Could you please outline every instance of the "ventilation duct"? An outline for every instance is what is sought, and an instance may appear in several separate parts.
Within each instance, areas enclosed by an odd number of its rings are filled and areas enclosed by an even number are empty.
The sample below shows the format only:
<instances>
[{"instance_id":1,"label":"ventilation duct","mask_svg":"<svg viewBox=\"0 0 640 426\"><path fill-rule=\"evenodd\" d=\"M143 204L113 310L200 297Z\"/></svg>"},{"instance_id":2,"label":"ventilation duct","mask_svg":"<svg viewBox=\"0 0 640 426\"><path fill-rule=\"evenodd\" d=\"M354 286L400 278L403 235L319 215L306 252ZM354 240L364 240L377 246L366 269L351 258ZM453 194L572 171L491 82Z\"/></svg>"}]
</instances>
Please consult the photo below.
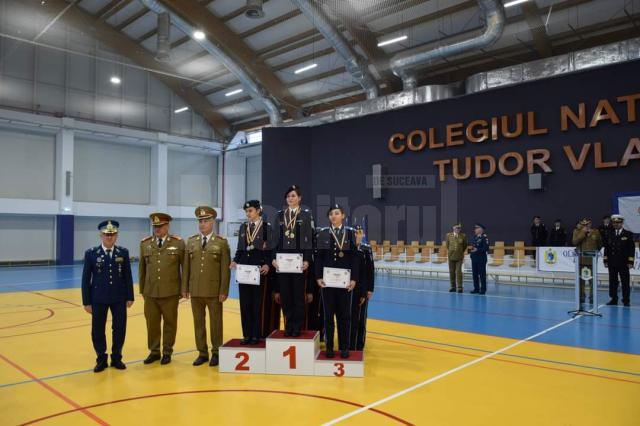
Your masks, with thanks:
<instances>
[{"instance_id":1,"label":"ventilation duct","mask_svg":"<svg viewBox=\"0 0 640 426\"><path fill-rule=\"evenodd\" d=\"M161 62L166 62L170 61L170 18L169 14L165 12L157 15L157 49L155 59Z\"/></svg>"}]
</instances>

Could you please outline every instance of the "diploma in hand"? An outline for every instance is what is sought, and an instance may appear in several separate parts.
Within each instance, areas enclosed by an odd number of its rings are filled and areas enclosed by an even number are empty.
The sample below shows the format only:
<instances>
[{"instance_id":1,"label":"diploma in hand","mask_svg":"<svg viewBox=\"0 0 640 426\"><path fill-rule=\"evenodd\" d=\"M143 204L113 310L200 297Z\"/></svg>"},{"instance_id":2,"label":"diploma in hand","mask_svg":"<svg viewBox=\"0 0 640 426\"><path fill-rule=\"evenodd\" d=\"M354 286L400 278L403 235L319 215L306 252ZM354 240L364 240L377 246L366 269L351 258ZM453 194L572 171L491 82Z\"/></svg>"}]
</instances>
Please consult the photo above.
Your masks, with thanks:
<instances>
[{"instance_id":1,"label":"diploma in hand","mask_svg":"<svg viewBox=\"0 0 640 426\"><path fill-rule=\"evenodd\" d=\"M276 261L278 266L277 273L302 273L303 259L303 255L300 253L276 253Z\"/></svg>"},{"instance_id":2,"label":"diploma in hand","mask_svg":"<svg viewBox=\"0 0 640 426\"><path fill-rule=\"evenodd\" d=\"M238 264L236 268L235 275L236 281L241 284L260 285L260 267L256 265L246 265Z\"/></svg>"},{"instance_id":3,"label":"diploma in hand","mask_svg":"<svg viewBox=\"0 0 640 426\"><path fill-rule=\"evenodd\" d=\"M328 287L345 288L349 286L350 282L350 277L351 273L350 269L336 268L324 267L323 272L323 280L326 286Z\"/></svg>"}]
</instances>

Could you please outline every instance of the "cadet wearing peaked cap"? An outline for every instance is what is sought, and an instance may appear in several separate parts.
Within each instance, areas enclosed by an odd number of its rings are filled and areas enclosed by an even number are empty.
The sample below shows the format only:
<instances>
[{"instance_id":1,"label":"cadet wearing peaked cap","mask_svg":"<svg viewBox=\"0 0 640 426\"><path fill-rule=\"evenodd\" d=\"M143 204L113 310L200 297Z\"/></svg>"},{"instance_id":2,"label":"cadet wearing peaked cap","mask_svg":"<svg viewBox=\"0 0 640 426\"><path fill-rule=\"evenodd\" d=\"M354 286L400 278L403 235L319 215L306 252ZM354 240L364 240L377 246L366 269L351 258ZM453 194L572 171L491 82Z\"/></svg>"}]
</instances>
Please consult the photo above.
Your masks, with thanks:
<instances>
[{"instance_id":1,"label":"cadet wearing peaked cap","mask_svg":"<svg viewBox=\"0 0 640 426\"><path fill-rule=\"evenodd\" d=\"M145 302L144 311L147 324L148 344L150 353L143 363L149 364L160 359L162 365L170 363L177 331L177 324L178 306L184 260L185 244L181 237L169 234L169 227L172 217L165 213L158 212L150 215L150 220L153 227L153 235L142 239L140 247L139 280L140 292L144 297ZM162 358L161 355L161 340L162 342Z\"/></svg>"},{"instance_id":2,"label":"cadet wearing peaked cap","mask_svg":"<svg viewBox=\"0 0 640 426\"><path fill-rule=\"evenodd\" d=\"M471 241L472 248L470 254L472 265L472 271L474 290L470 293L484 295L486 292L486 275L487 253L489 249L489 241L485 232L485 226L477 222L474 226L474 236Z\"/></svg>"},{"instance_id":3,"label":"cadet wearing peaked cap","mask_svg":"<svg viewBox=\"0 0 640 426\"><path fill-rule=\"evenodd\" d=\"M624 221L624 217L620 215L612 215L611 220L613 227L605 240L604 262L609 272L609 293L611 300L606 304L615 306L618 302L618 287L620 282L622 286L622 301L625 307L630 307L630 269L634 267L635 255L635 245L633 239L633 234L629 231L623 228Z\"/></svg>"},{"instance_id":4,"label":"cadet wearing peaked cap","mask_svg":"<svg viewBox=\"0 0 640 426\"><path fill-rule=\"evenodd\" d=\"M111 366L120 369L125 369L126 365L122 361L122 349L125 342L127 314L126 309L132 305L134 300L132 275L128 249L115 245L118 233L119 223L113 219L99 223L98 227L102 243L98 246L88 249L85 253L82 280L82 302L86 311L92 315L92 341L97 357L94 373L102 371L108 366L107 361L105 329L108 310L112 312L112 337Z\"/></svg>"}]
</instances>

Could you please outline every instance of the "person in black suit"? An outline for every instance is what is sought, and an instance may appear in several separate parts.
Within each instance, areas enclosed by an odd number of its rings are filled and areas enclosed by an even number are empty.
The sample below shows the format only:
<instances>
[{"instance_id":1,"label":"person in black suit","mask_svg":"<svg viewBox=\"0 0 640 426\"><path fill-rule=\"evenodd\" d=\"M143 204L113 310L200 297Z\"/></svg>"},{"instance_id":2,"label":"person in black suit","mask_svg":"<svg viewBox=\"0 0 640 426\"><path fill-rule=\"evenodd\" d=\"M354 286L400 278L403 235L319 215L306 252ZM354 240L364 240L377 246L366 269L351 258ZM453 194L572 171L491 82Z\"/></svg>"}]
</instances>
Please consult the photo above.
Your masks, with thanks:
<instances>
[{"instance_id":1,"label":"person in black suit","mask_svg":"<svg viewBox=\"0 0 640 426\"><path fill-rule=\"evenodd\" d=\"M105 329L108 310L112 312L112 339L111 366L122 370L126 369L126 365L122 362L122 350L125 340L127 316L126 309L131 307L134 302L133 285L129 254L126 248L115 245L118 234L119 222L112 220L100 222L99 227L102 244L89 249L85 252L82 279L82 301L85 311L92 315L92 329L91 333L93 345L97 356L94 372L100 372L108 367L107 359Z\"/></svg>"},{"instance_id":2,"label":"person in black suit","mask_svg":"<svg viewBox=\"0 0 640 426\"><path fill-rule=\"evenodd\" d=\"M318 257L315 263L315 270L317 283L321 288L321 294L323 307L326 351L327 358L334 358L333 338L335 325L334 320L334 314L337 318L338 332L338 344L341 358L349 358L351 310L353 292L359 275L360 259L357 251L356 234L354 229L343 225L344 217L344 209L337 204L330 207L327 213L331 226L322 229L317 236L317 245ZM324 278L326 267L348 270L351 275L346 288L327 287Z\"/></svg>"},{"instance_id":3,"label":"person in black suit","mask_svg":"<svg viewBox=\"0 0 640 426\"><path fill-rule=\"evenodd\" d=\"M278 211L276 220L277 236L272 264L277 273L277 287L274 294L275 301L281 304L285 319L285 336L298 337L303 327L305 310L305 303L311 303L313 299L313 293L311 287L307 286L306 277L312 259L314 223L313 216L309 209L301 207L302 195L300 187L292 184L285 193L285 198L288 208ZM299 253L303 255L302 273L278 273L277 253Z\"/></svg>"},{"instance_id":4,"label":"person in black suit","mask_svg":"<svg viewBox=\"0 0 640 426\"><path fill-rule=\"evenodd\" d=\"M609 233L604 245L605 250L603 260L605 265L609 271L609 294L611 299L606 305L617 305L618 301L618 289L619 281L622 285L622 300L625 307L630 307L630 269L634 267L635 255L635 245L633 239L633 234L627 230L623 229L624 218L620 215L612 215L611 220L613 224L613 228Z\"/></svg>"},{"instance_id":5,"label":"person in black suit","mask_svg":"<svg viewBox=\"0 0 640 426\"><path fill-rule=\"evenodd\" d=\"M534 216L530 231L531 235L532 246L536 247L545 246L546 244L548 233L546 227L542 221L541 216ZM533 257L535 260L536 254L534 250Z\"/></svg>"},{"instance_id":6,"label":"person in black suit","mask_svg":"<svg viewBox=\"0 0 640 426\"><path fill-rule=\"evenodd\" d=\"M366 338L366 325L368 310L368 302L373 297L374 291L374 266L373 253L370 245L363 241L364 234L362 228L358 225L356 228L356 243L358 248L357 252L359 259L359 274L354 291L351 306L351 321L350 350L355 351L363 351L365 346Z\"/></svg>"},{"instance_id":7,"label":"person in black suit","mask_svg":"<svg viewBox=\"0 0 640 426\"><path fill-rule=\"evenodd\" d=\"M565 229L562 225L561 219L556 219L552 228L549 234L549 245L555 247L561 247L566 245L567 237Z\"/></svg>"},{"instance_id":8,"label":"person in black suit","mask_svg":"<svg viewBox=\"0 0 640 426\"><path fill-rule=\"evenodd\" d=\"M260 285L239 284L239 291L242 329L243 331L242 345L259 343L261 335L261 309L263 302L263 295L267 277L272 259L272 253L271 249L273 232L271 224L262 220L262 208L259 200L250 200L243 205L248 220L240 226L236 253L230 265L230 269L236 269L238 264L249 265L255 265L260 267L261 280Z\"/></svg>"}]
</instances>

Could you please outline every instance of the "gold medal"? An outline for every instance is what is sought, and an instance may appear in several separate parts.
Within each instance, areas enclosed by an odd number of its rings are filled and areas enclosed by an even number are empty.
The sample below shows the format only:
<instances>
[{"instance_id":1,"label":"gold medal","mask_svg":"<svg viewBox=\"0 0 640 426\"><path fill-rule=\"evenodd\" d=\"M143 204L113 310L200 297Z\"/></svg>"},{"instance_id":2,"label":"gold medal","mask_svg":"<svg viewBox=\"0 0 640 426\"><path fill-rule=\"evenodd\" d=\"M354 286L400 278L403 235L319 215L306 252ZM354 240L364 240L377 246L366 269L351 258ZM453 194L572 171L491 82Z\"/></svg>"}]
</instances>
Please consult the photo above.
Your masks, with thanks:
<instances>
[{"instance_id":1,"label":"gold medal","mask_svg":"<svg viewBox=\"0 0 640 426\"><path fill-rule=\"evenodd\" d=\"M247 248L249 251L254 249L254 246L253 245L249 245Z\"/></svg>"},{"instance_id":2,"label":"gold medal","mask_svg":"<svg viewBox=\"0 0 640 426\"><path fill-rule=\"evenodd\" d=\"M338 256L342 258L344 256L344 252L342 250L344 246L347 231L345 228L343 231L341 241L338 241L338 240L333 230L333 227L330 227L329 229L332 236L335 241L337 247L340 251L339 250Z\"/></svg>"},{"instance_id":3,"label":"gold medal","mask_svg":"<svg viewBox=\"0 0 640 426\"><path fill-rule=\"evenodd\" d=\"M250 233L250 225L251 224L247 223L246 228L247 232L246 233L246 240L247 248L248 250L252 250L254 248L253 243L258 233L261 228L263 223L261 219L255 227L254 225L254 231Z\"/></svg>"},{"instance_id":4,"label":"gold medal","mask_svg":"<svg viewBox=\"0 0 640 426\"><path fill-rule=\"evenodd\" d=\"M295 234L293 230L299 213L301 209L299 207L296 211L295 215L292 216L291 211L288 209L286 210L284 215L286 231L285 230L285 235L287 238L291 238L291 239L295 237Z\"/></svg>"},{"instance_id":5,"label":"gold medal","mask_svg":"<svg viewBox=\"0 0 640 426\"><path fill-rule=\"evenodd\" d=\"M295 237L295 233L294 232L290 232L289 234L289 238L293 239Z\"/></svg>"},{"instance_id":6,"label":"gold medal","mask_svg":"<svg viewBox=\"0 0 640 426\"><path fill-rule=\"evenodd\" d=\"M338 255L340 258L344 257L344 252L340 251L338 254Z\"/></svg>"},{"instance_id":7,"label":"gold medal","mask_svg":"<svg viewBox=\"0 0 640 426\"><path fill-rule=\"evenodd\" d=\"M285 236L288 237L290 236L290 234L289 230L286 230L285 232Z\"/></svg>"}]
</instances>

